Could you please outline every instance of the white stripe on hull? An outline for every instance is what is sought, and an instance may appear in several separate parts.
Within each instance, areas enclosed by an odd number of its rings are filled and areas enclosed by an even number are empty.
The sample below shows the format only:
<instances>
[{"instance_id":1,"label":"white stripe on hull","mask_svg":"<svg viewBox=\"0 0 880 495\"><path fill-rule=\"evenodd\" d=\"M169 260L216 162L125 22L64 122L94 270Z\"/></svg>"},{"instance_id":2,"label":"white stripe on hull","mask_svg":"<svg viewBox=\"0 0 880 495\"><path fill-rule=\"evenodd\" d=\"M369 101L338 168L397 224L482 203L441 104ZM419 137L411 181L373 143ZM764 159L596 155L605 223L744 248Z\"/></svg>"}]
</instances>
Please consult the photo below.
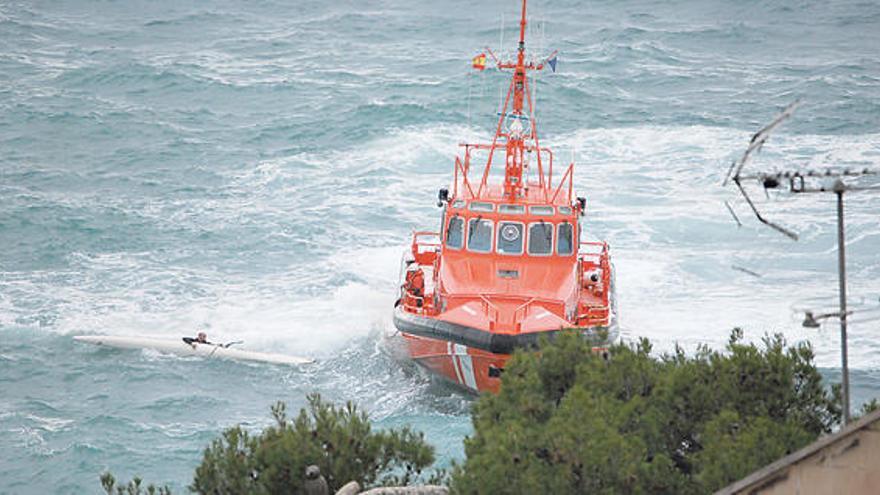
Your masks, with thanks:
<instances>
[{"instance_id":1,"label":"white stripe on hull","mask_svg":"<svg viewBox=\"0 0 880 495\"><path fill-rule=\"evenodd\" d=\"M447 353L450 357L452 361L453 368L455 372L458 384L464 384L460 367L454 351L452 342L447 342Z\"/></svg>"},{"instance_id":2,"label":"white stripe on hull","mask_svg":"<svg viewBox=\"0 0 880 495\"><path fill-rule=\"evenodd\" d=\"M478 390L474 372L472 358L467 352L467 347L463 345L454 344L454 350L462 369L462 375L464 379L463 384L474 390Z\"/></svg>"}]
</instances>

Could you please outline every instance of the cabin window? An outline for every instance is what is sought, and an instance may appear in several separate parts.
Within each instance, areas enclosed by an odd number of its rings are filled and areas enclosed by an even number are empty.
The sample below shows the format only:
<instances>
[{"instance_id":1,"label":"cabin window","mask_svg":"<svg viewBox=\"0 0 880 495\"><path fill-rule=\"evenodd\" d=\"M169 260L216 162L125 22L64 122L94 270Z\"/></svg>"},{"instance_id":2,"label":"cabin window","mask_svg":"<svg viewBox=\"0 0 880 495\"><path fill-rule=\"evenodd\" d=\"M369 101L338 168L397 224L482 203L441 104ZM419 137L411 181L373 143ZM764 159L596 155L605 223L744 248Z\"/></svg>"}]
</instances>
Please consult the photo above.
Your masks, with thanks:
<instances>
[{"instance_id":1,"label":"cabin window","mask_svg":"<svg viewBox=\"0 0 880 495\"><path fill-rule=\"evenodd\" d=\"M557 254L562 255L571 255L573 251L573 225L566 222L558 225L557 230Z\"/></svg>"},{"instance_id":2,"label":"cabin window","mask_svg":"<svg viewBox=\"0 0 880 495\"><path fill-rule=\"evenodd\" d=\"M464 207L465 206L465 202L466 201L458 199L460 200L455 200L452 205L453 208L456 209L460 209Z\"/></svg>"},{"instance_id":3,"label":"cabin window","mask_svg":"<svg viewBox=\"0 0 880 495\"><path fill-rule=\"evenodd\" d=\"M478 252L490 252L492 249L493 234L494 226L492 220L482 219L478 217L470 220L468 230L467 244L468 250Z\"/></svg>"},{"instance_id":4,"label":"cabin window","mask_svg":"<svg viewBox=\"0 0 880 495\"><path fill-rule=\"evenodd\" d=\"M500 222L498 229L497 252L501 254L521 254L523 250L524 225L522 223L508 222Z\"/></svg>"},{"instance_id":5,"label":"cabin window","mask_svg":"<svg viewBox=\"0 0 880 495\"><path fill-rule=\"evenodd\" d=\"M544 222L530 224L529 229L528 250L529 254L542 256L551 254L553 243L553 224Z\"/></svg>"},{"instance_id":6,"label":"cabin window","mask_svg":"<svg viewBox=\"0 0 880 495\"><path fill-rule=\"evenodd\" d=\"M494 212L494 206L492 203L480 202L471 202L469 208L471 211L482 212Z\"/></svg>"},{"instance_id":7,"label":"cabin window","mask_svg":"<svg viewBox=\"0 0 880 495\"><path fill-rule=\"evenodd\" d=\"M572 208L567 206L562 206L558 207L558 210L561 215L571 215L572 213Z\"/></svg>"},{"instance_id":8,"label":"cabin window","mask_svg":"<svg viewBox=\"0 0 880 495\"><path fill-rule=\"evenodd\" d=\"M551 206L531 206L530 209L530 213L534 215L543 216L550 216L554 215L554 208Z\"/></svg>"},{"instance_id":9,"label":"cabin window","mask_svg":"<svg viewBox=\"0 0 880 495\"><path fill-rule=\"evenodd\" d=\"M517 214L517 215L525 213L525 206L521 205L501 204L499 207L499 212L509 214Z\"/></svg>"},{"instance_id":10,"label":"cabin window","mask_svg":"<svg viewBox=\"0 0 880 495\"><path fill-rule=\"evenodd\" d=\"M447 247L453 249L460 249L463 244L463 238L464 218L457 216L450 218L447 226L445 238Z\"/></svg>"}]
</instances>

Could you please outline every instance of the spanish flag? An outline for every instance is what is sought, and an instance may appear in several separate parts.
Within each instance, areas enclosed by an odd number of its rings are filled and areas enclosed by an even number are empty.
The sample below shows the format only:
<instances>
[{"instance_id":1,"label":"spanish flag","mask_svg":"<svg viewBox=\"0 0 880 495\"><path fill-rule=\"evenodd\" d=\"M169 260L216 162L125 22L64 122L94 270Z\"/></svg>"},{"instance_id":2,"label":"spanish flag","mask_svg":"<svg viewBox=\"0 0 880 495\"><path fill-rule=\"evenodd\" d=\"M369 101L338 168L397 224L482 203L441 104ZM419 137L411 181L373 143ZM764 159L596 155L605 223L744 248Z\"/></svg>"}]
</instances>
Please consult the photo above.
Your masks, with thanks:
<instances>
[{"instance_id":1,"label":"spanish flag","mask_svg":"<svg viewBox=\"0 0 880 495\"><path fill-rule=\"evenodd\" d=\"M473 68L481 71L485 69L486 65L487 58L485 53L481 53L473 58L472 63Z\"/></svg>"}]
</instances>

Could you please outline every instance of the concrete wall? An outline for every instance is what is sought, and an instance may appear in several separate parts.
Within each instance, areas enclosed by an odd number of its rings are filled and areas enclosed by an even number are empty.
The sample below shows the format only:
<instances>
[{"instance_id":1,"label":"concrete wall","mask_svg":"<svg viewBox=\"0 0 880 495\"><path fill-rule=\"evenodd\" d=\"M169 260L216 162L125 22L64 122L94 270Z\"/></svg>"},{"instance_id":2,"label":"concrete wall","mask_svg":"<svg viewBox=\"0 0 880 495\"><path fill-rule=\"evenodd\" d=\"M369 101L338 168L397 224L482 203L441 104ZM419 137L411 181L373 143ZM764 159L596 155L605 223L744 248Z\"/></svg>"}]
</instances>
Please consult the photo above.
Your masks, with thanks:
<instances>
[{"instance_id":1,"label":"concrete wall","mask_svg":"<svg viewBox=\"0 0 880 495\"><path fill-rule=\"evenodd\" d=\"M718 494L795 495L824 494L871 495L880 494L880 421L861 422L856 428L848 428L830 437L821 440L803 450L760 470L746 478L716 493Z\"/></svg>"}]
</instances>

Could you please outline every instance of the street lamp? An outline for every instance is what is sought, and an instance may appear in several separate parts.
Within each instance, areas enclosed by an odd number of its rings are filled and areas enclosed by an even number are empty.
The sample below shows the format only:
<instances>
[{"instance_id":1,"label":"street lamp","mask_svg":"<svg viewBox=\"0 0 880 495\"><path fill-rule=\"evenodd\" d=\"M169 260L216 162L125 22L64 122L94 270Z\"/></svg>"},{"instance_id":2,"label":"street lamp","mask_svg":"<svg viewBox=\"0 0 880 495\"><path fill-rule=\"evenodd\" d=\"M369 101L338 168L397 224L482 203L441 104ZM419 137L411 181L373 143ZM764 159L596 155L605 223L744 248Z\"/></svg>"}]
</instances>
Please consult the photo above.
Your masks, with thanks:
<instances>
[{"instance_id":1,"label":"street lamp","mask_svg":"<svg viewBox=\"0 0 880 495\"><path fill-rule=\"evenodd\" d=\"M829 318L839 318L841 314L840 312L827 313L816 315L811 311L805 310L805 316L803 321L802 326L806 328L819 328L822 324L818 321ZM854 311L847 311L847 315L852 315Z\"/></svg>"}]
</instances>

